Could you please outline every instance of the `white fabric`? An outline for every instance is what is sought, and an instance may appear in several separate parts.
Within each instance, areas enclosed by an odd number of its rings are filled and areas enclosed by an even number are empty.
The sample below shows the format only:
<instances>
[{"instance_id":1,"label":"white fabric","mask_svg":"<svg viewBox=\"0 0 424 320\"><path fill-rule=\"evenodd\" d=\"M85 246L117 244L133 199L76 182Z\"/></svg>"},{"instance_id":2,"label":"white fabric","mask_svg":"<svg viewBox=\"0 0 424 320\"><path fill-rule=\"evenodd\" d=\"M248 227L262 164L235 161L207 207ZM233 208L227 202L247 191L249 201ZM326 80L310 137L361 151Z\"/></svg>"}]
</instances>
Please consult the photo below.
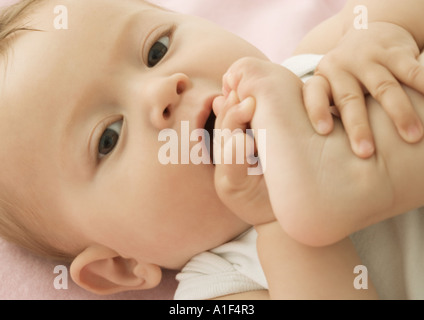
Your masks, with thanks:
<instances>
[{"instance_id":1,"label":"white fabric","mask_svg":"<svg viewBox=\"0 0 424 320\"><path fill-rule=\"evenodd\" d=\"M282 65L291 71L299 77L305 83L313 74L318 64L323 56L314 54L303 54L301 55L294 56L284 61Z\"/></svg>"},{"instance_id":2,"label":"white fabric","mask_svg":"<svg viewBox=\"0 0 424 320\"><path fill-rule=\"evenodd\" d=\"M405 299L420 300L424 298L424 209L417 209L408 213L380 223L352 235L351 238L365 267L367 268L369 277L375 285L381 299ZM230 294L268 288L256 251L256 232L253 228L234 241L223 245L211 251L199 254L190 261L177 276L179 283L174 299L210 299ZM322 56L316 55L299 55L286 60L283 65L305 81L312 75ZM352 286L355 275L352 269Z\"/></svg>"},{"instance_id":3,"label":"white fabric","mask_svg":"<svg viewBox=\"0 0 424 320\"><path fill-rule=\"evenodd\" d=\"M351 238L363 263L367 268L371 279L375 285L381 299L399 299L420 300L424 299L424 216L424 209L420 208L396 217L367 228L352 235Z\"/></svg>"},{"instance_id":4,"label":"white fabric","mask_svg":"<svg viewBox=\"0 0 424 320\"><path fill-rule=\"evenodd\" d=\"M268 289L267 283L260 264L256 249L257 232L252 228L236 239L217 248L200 254L191 259L183 269L176 277L179 282L174 298L177 300L204 300L236 293L255 290Z\"/></svg>"}]
</instances>

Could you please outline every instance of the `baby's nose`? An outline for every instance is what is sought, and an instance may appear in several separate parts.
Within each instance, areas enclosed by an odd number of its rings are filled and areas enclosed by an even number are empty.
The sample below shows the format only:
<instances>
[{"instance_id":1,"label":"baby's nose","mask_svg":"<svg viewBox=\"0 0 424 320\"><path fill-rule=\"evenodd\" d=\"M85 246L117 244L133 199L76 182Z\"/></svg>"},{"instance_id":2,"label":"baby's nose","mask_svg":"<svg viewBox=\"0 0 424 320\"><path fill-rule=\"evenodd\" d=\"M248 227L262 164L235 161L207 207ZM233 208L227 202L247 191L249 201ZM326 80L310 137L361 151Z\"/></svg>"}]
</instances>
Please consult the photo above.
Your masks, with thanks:
<instances>
[{"instance_id":1,"label":"baby's nose","mask_svg":"<svg viewBox=\"0 0 424 320\"><path fill-rule=\"evenodd\" d=\"M175 118L175 114L177 111L182 96L189 86L190 81L186 74L178 73L168 77L158 80L154 87L155 88L150 88L156 92L150 92L156 97L152 107L151 118L153 126L160 130L171 127Z\"/></svg>"}]
</instances>

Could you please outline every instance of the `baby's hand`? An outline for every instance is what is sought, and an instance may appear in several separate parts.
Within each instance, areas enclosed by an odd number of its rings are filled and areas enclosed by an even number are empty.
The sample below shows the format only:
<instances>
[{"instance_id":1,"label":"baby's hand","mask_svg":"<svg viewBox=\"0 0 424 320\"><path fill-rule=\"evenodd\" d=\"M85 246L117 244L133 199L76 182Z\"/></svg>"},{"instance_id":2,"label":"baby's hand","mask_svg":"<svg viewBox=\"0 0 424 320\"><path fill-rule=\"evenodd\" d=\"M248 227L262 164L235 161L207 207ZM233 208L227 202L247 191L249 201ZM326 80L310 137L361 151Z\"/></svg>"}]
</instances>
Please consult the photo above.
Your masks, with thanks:
<instances>
[{"instance_id":1,"label":"baby's hand","mask_svg":"<svg viewBox=\"0 0 424 320\"><path fill-rule=\"evenodd\" d=\"M217 117L215 125L214 151L215 173L215 187L218 195L225 205L243 220L252 225L260 225L276 219L273 215L263 175L248 175L249 169L256 166L249 160L255 156L254 141L253 137L246 133L255 111L255 102L252 97L248 97L241 102L234 90L223 96L218 97L214 100L213 107L214 111ZM223 134L217 134L217 132L224 133L227 131L227 135ZM244 146L241 150L237 146Z\"/></svg>"},{"instance_id":2,"label":"baby's hand","mask_svg":"<svg viewBox=\"0 0 424 320\"><path fill-rule=\"evenodd\" d=\"M394 123L399 133L404 140L411 143L417 142L422 138L424 130L421 122L408 97L399 83L400 82L424 94L424 67L416 60L420 53L417 45L410 33L395 24L379 22L372 22L367 30L350 30L345 36L337 47L324 56L317 69L314 76L304 85L304 97L305 105L312 123L316 131L321 134L327 134L331 132L333 127L330 105L334 103L344 125L353 150L359 157L367 158L373 154L374 148L373 136L368 119L365 101L364 93L369 92L382 106Z\"/></svg>"}]
</instances>

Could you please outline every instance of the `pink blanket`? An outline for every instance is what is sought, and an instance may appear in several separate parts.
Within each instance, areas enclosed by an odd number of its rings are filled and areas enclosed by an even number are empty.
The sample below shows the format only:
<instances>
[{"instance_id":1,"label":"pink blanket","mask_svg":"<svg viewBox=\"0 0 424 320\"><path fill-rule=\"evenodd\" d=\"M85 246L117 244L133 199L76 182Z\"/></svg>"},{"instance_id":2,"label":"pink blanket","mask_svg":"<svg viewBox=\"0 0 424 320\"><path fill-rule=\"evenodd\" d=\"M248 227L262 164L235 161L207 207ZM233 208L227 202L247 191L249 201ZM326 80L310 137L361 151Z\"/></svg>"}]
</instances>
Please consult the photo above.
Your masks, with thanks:
<instances>
[{"instance_id":1,"label":"pink blanket","mask_svg":"<svg viewBox=\"0 0 424 320\"><path fill-rule=\"evenodd\" d=\"M276 62L280 62L289 57L302 37L316 25L338 11L344 4L346 0L201 0L152 0L150 1L176 11L201 16L215 22L246 39L262 50L271 59ZM166 271L160 286L154 289L146 291L137 291L107 296L98 296L89 293L76 286L66 274L67 266L63 267L55 272L56 263L44 260L34 256L0 239L0 299L172 299L176 284L174 278L176 272ZM0 6L15 2L12 0L0 0Z\"/></svg>"}]
</instances>

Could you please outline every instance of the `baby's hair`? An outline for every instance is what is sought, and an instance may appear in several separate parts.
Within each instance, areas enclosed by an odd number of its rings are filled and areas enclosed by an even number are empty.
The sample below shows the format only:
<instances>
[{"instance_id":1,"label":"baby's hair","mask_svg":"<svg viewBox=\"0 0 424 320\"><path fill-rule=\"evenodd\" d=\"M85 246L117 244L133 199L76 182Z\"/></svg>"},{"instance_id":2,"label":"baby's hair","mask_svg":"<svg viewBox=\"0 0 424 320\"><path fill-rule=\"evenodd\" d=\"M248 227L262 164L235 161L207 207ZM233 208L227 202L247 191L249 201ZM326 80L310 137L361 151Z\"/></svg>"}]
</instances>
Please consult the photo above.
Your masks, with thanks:
<instances>
[{"instance_id":1,"label":"baby's hair","mask_svg":"<svg viewBox=\"0 0 424 320\"><path fill-rule=\"evenodd\" d=\"M9 42L8 40L12 34L19 31L30 30L35 30L26 26L24 18L28 17L28 14L39 5L46 0L20 0L14 4L4 7L0 12L0 53L3 55L9 46Z\"/></svg>"},{"instance_id":2,"label":"baby's hair","mask_svg":"<svg viewBox=\"0 0 424 320\"><path fill-rule=\"evenodd\" d=\"M37 215L32 210L24 209L2 199L0 201L0 237L7 241L27 250L36 255L50 259L67 262L71 262L73 258L72 255L57 248L52 245L52 241L47 240L43 235L34 233L28 226L29 224L35 229L39 222L37 219ZM25 217L25 224L23 221L21 217Z\"/></svg>"},{"instance_id":3,"label":"baby's hair","mask_svg":"<svg viewBox=\"0 0 424 320\"><path fill-rule=\"evenodd\" d=\"M32 230L37 230L37 226L40 222L37 216L35 208L31 208L23 205L23 201L13 201L10 199L19 199L18 190L8 190L12 186L3 178L0 182L0 236L6 240L26 249L40 256L51 258L56 260L71 261L72 259L71 255L56 248L41 234L37 234ZM13 40L11 36L18 31L31 30L36 30L28 26L27 18L39 5L46 2L46 0L21 0L14 4L3 8L0 10L0 55L7 60L7 52L13 44Z\"/></svg>"}]
</instances>

